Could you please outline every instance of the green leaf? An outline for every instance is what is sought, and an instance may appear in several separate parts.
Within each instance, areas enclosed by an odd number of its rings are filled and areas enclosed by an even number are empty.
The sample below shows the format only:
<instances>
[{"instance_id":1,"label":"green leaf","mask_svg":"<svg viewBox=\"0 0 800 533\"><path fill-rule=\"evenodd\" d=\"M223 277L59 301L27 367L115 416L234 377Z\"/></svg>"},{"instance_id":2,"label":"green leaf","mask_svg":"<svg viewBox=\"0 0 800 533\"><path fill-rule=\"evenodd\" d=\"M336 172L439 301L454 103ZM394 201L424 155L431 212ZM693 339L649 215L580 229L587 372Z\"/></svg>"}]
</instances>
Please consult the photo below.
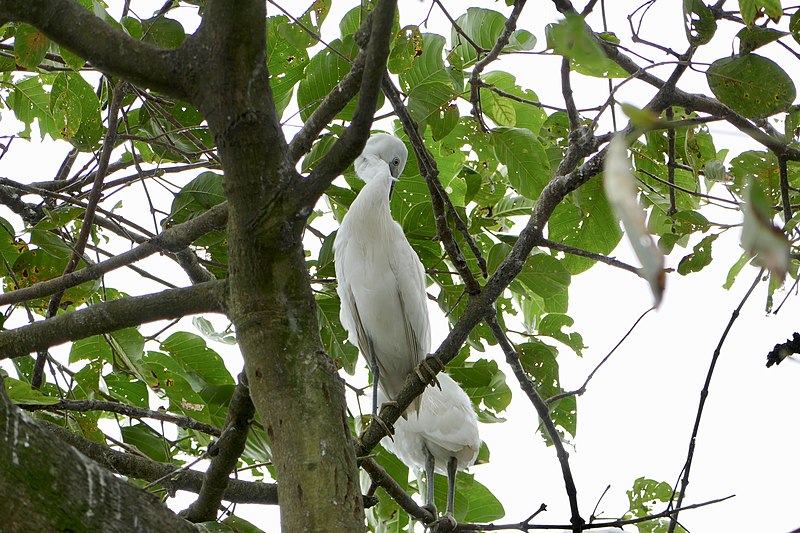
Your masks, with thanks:
<instances>
[{"instance_id":1,"label":"green leaf","mask_svg":"<svg viewBox=\"0 0 800 533\"><path fill-rule=\"evenodd\" d=\"M206 342L199 336L186 332L176 332L168 337L160 346L165 350L185 369L185 377L198 391L207 384L214 385L235 385L235 381L226 368L222 359L217 352L207 347Z\"/></svg>"},{"instance_id":2,"label":"green leaf","mask_svg":"<svg viewBox=\"0 0 800 533\"><path fill-rule=\"evenodd\" d=\"M710 264L712 260L711 254L712 244L720 234L712 234L702 239L698 244L694 246L692 253L683 257L680 261L677 269L679 274L684 275L694 272L698 272Z\"/></svg>"},{"instance_id":3,"label":"green leaf","mask_svg":"<svg viewBox=\"0 0 800 533\"><path fill-rule=\"evenodd\" d=\"M437 141L442 140L450 134L458 124L460 117L459 109L455 103L451 103L447 105L439 108L429 115L427 122L431 126L432 140Z\"/></svg>"},{"instance_id":4,"label":"green leaf","mask_svg":"<svg viewBox=\"0 0 800 533\"><path fill-rule=\"evenodd\" d=\"M423 38L418 26L414 25L409 25L402 28L396 35L387 62L387 67L389 71L395 74L399 74L410 69L415 61L423 52Z\"/></svg>"},{"instance_id":5,"label":"green leaf","mask_svg":"<svg viewBox=\"0 0 800 533\"><path fill-rule=\"evenodd\" d=\"M62 46L59 46L59 53L62 58L67 66L73 70L78 71L82 69L86 62L84 59L74 54Z\"/></svg>"},{"instance_id":6,"label":"green leaf","mask_svg":"<svg viewBox=\"0 0 800 533\"><path fill-rule=\"evenodd\" d=\"M546 253L540 253L529 256L522 270L516 279L531 291L545 299L553 297L566 292L571 280L570 274L560 261Z\"/></svg>"},{"instance_id":7,"label":"green leaf","mask_svg":"<svg viewBox=\"0 0 800 533\"><path fill-rule=\"evenodd\" d=\"M559 204L548 222L548 234L551 239L578 248L604 255L610 254L620 242L622 235L619 223L606 198L601 179L593 179L575 191L572 196L572 202L564 201ZM561 263L574 275L589 269L596 264L594 260L566 253Z\"/></svg>"},{"instance_id":8,"label":"green leaf","mask_svg":"<svg viewBox=\"0 0 800 533\"><path fill-rule=\"evenodd\" d=\"M496 11L474 7L469 7L467 12L456 19L456 24L451 31L451 41L453 48L451 54L459 55L461 68L469 66L477 60L478 54L473 45L464 38L454 27L458 26L478 46L485 51L491 50L503 32L505 27L506 17Z\"/></svg>"},{"instance_id":9,"label":"green leaf","mask_svg":"<svg viewBox=\"0 0 800 533\"><path fill-rule=\"evenodd\" d=\"M164 463L170 462L169 445L165 439L155 434L154 430L143 424L137 424L130 426L122 426L120 429L123 441L153 460Z\"/></svg>"},{"instance_id":10,"label":"green leaf","mask_svg":"<svg viewBox=\"0 0 800 533\"><path fill-rule=\"evenodd\" d=\"M104 129L100 112L100 102L94 90L78 72L61 72L56 76L52 87L50 107L61 136L83 151L90 151L96 148L103 134Z\"/></svg>"},{"instance_id":11,"label":"green leaf","mask_svg":"<svg viewBox=\"0 0 800 533\"><path fill-rule=\"evenodd\" d=\"M791 34L793 38L796 42L800 43L800 10L797 10L791 15L789 25L789 29Z\"/></svg>"},{"instance_id":12,"label":"green leaf","mask_svg":"<svg viewBox=\"0 0 800 533\"><path fill-rule=\"evenodd\" d=\"M684 26L687 38L694 47L708 43L714 36L717 26L716 20L714 14L709 7L704 4L701 0L683 0Z\"/></svg>"},{"instance_id":13,"label":"green leaf","mask_svg":"<svg viewBox=\"0 0 800 533\"><path fill-rule=\"evenodd\" d=\"M739 5L742 18L747 27L752 27L755 21L762 12L771 18L777 21L782 15L782 8L780 0L739 0Z\"/></svg>"},{"instance_id":14,"label":"green leaf","mask_svg":"<svg viewBox=\"0 0 800 533\"><path fill-rule=\"evenodd\" d=\"M59 402L59 398L46 395L41 390L33 389L29 383L6 376L2 379L5 385L5 392L10 400L15 403L22 404L51 405Z\"/></svg>"},{"instance_id":15,"label":"green leaf","mask_svg":"<svg viewBox=\"0 0 800 533\"><path fill-rule=\"evenodd\" d=\"M547 116L541 108L529 103L517 101L511 98L497 94L489 89L481 87L480 94L484 112L499 125L503 118L497 113L502 112L502 106L509 105L513 108L514 122L506 125L521 128L526 128L538 135L543 124L547 121ZM539 102L538 96L531 89L522 89L516 82L516 78L510 73L499 71L492 71L482 75L483 82L512 96L532 102ZM509 118L511 112L506 112ZM501 108L497 108L498 104Z\"/></svg>"},{"instance_id":16,"label":"green leaf","mask_svg":"<svg viewBox=\"0 0 800 533\"><path fill-rule=\"evenodd\" d=\"M530 130L519 128L498 128L490 134L497 159L508 167L508 179L512 186L522 195L532 200L536 200L549 179L550 170L547 156L541 144Z\"/></svg>"},{"instance_id":17,"label":"green leaf","mask_svg":"<svg viewBox=\"0 0 800 533\"><path fill-rule=\"evenodd\" d=\"M549 313L542 318L539 323L537 328L540 335L548 336L572 348L578 355L582 355L582 350L585 346L581 335L577 332L565 333L561 328L568 328L574 325L574 320L567 315L555 313Z\"/></svg>"},{"instance_id":18,"label":"green leaf","mask_svg":"<svg viewBox=\"0 0 800 533\"><path fill-rule=\"evenodd\" d=\"M744 27L735 35L739 40L739 55L745 55L760 47L775 41L788 34L788 33L769 28L765 28L757 26L750 28Z\"/></svg>"},{"instance_id":19,"label":"green leaf","mask_svg":"<svg viewBox=\"0 0 800 533\"><path fill-rule=\"evenodd\" d=\"M568 13L565 19L556 24L551 24L546 27L547 44L548 48L552 48L556 54L561 55L569 59L573 70L588 76L612 78L625 78L629 75L620 67L606 56L597 39L580 15Z\"/></svg>"},{"instance_id":20,"label":"green leaf","mask_svg":"<svg viewBox=\"0 0 800 533\"><path fill-rule=\"evenodd\" d=\"M114 373L102 376L110 396L126 404L132 405L143 408L149 408L148 390L146 383L138 379L132 379L121 373Z\"/></svg>"},{"instance_id":21,"label":"green leaf","mask_svg":"<svg viewBox=\"0 0 800 533\"><path fill-rule=\"evenodd\" d=\"M163 48L176 48L187 38L183 27L179 21L162 16L158 16L150 19L142 20L142 40Z\"/></svg>"},{"instance_id":22,"label":"green leaf","mask_svg":"<svg viewBox=\"0 0 800 533\"><path fill-rule=\"evenodd\" d=\"M358 357L358 349L347 341L348 335L339 320L340 304L339 299L320 295L317 299L318 312L317 312L322 340L328 354L350 375L354 374Z\"/></svg>"},{"instance_id":23,"label":"green leaf","mask_svg":"<svg viewBox=\"0 0 800 533\"><path fill-rule=\"evenodd\" d=\"M623 519L640 518L654 514L656 506L661 502L665 503L671 500L673 491L669 484L641 477L634 481L632 489L627 492L629 503L629 511L624 514ZM666 533L668 529L669 519L659 518L637 524L640 532L645 533ZM679 533L685 533L684 528L678 525L675 531Z\"/></svg>"},{"instance_id":24,"label":"green leaf","mask_svg":"<svg viewBox=\"0 0 800 533\"><path fill-rule=\"evenodd\" d=\"M726 280L722 287L728 291L733 285L738 275L741 271L744 266L750 262L751 256L745 251L740 257L731 267L726 277Z\"/></svg>"},{"instance_id":25,"label":"green leaf","mask_svg":"<svg viewBox=\"0 0 800 533\"><path fill-rule=\"evenodd\" d=\"M448 108L451 101L455 96L452 85L438 82L431 82L415 86L408 95L408 101L407 106L410 113L422 129L426 125L429 118L436 113L438 119L438 114Z\"/></svg>"},{"instance_id":26,"label":"green leaf","mask_svg":"<svg viewBox=\"0 0 800 533\"><path fill-rule=\"evenodd\" d=\"M350 36L343 41L337 40L330 42L328 46L318 52L310 61L305 71L305 78L299 82L297 93L297 101L300 112L301 119L305 121L337 84L350 71L350 62L339 55L339 53L352 60L358 54L358 47ZM351 120L358 99L353 99L337 117L347 120ZM382 97L378 104L379 108L382 104Z\"/></svg>"},{"instance_id":27,"label":"green leaf","mask_svg":"<svg viewBox=\"0 0 800 533\"><path fill-rule=\"evenodd\" d=\"M484 523L499 519L505 516L505 511L500 501L483 485L474 479L474 475L460 472L456 479L455 502L455 520L460 523ZM447 486L447 478L436 473L434 481L434 498L437 508L442 509L446 508Z\"/></svg>"},{"instance_id":28,"label":"green leaf","mask_svg":"<svg viewBox=\"0 0 800 533\"><path fill-rule=\"evenodd\" d=\"M209 320L201 316L196 316L192 318L192 324L200 331L202 335L208 339L223 343L224 344L233 345L237 343L236 336L229 329L224 331L218 332Z\"/></svg>"},{"instance_id":29,"label":"green leaf","mask_svg":"<svg viewBox=\"0 0 800 533\"><path fill-rule=\"evenodd\" d=\"M719 59L708 68L706 75L711 90L718 99L735 111L749 118L759 118L766 117L787 109L794 101L797 92L791 77L775 62L767 58L754 54L748 54L744 56Z\"/></svg>"},{"instance_id":30,"label":"green leaf","mask_svg":"<svg viewBox=\"0 0 800 533\"><path fill-rule=\"evenodd\" d=\"M782 281L790 267L790 245L785 233L774 225L771 205L759 182L752 179L745 193L745 203L743 207L744 217L744 223L741 238L742 246L751 256L755 256L755 264L762 266L769 270L772 275Z\"/></svg>"},{"instance_id":31,"label":"green leaf","mask_svg":"<svg viewBox=\"0 0 800 533\"><path fill-rule=\"evenodd\" d=\"M39 76L33 76L22 79L15 84L11 102L11 106L17 119L24 123L26 127L24 131L19 134L23 137L30 137L30 127L33 121L36 120L42 137L49 134L54 140L60 138L60 133L50 109L50 97L43 87L43 79Z\"/></svg>"},{"instance_id":32,"label":"green leaf","mask_svg":"<svg viewBox=\"0 0 800 533\"><path fill-rule=\"evenodd\" d=\"M309 59L308 53L304 47L300 48L294 46L287 40L280 38L278 27L289 22L288 16L276 16L267 18L267 64L270 76L270 85L275 103L280 117L290 102L294 88L303 78Z\"/></svg>"},{"instance_id":33,"label":"green leaf","mask_svg":"<svg viewBox=\"0 0 800 533\"><path fill-rule=\"evenodd\" d=\"M145 355L143 361L147 365L152 389L164 393L169 400L169 411L188 416L203 422L213 424L219 424L219 421L212 418L209 408L202 396L196 392L187 379L185 370L180 363L172 357L160 352L148 351Z\"/></svg>"},{"instance_id":34,"label":"green leaf","mask_svg":"<svg viewBox=\"0 0 800 533\"><path fill-rule=\"evenodd\" d=\"M169 218L164 220L164 224L166 228L174 224L183 222L199 215L216 205L225 201L225 195L223 183L224 176L207 170L199 175L182 188L173 201Z\"/></svg>"},{"instance_id":35,"label":"green leaf","mask_svg":"<svg viewBox=\"0 0 800 533\"><path fill-rule=\"evenodd\" d=\"M496 415L504 411L510 403L512 398L512 393L506 382L506 377L496 362L485 359L480 359L476 361L454 361L447 365L447 372L461 385L472 401L481 420L485 422L493 422L498 420ZM491 411L488 416L482 416L487 409Z\"/></svg>"},{"instance_id":36,"label":"green leaf","mask_svg":"<svg viewBox=\"0 0 800 533\"><path fill-rule=\"evenodd\" d=\"M399 79L404 92L409 92L415 87L428 83L439 83L452 85L452 80L446 69L443 57L443 49L445 45L445 38L436 34L422 33L421 54L414 59L409 69L400 72Z\"/></svg>"},{"instance_id":37,"label":"green leaf","mask_svg":"<svg viewBox=\"0 0 800 533\"><path fill-rule=\"evenodd\" d=\"M47 52L50 44L48 39L40 32L35 28L28 24L22 23L17 26L14 42L14 52L16 62L21 66L31 70L36 70L45 58Z\"/></svg>"}]
</instances>

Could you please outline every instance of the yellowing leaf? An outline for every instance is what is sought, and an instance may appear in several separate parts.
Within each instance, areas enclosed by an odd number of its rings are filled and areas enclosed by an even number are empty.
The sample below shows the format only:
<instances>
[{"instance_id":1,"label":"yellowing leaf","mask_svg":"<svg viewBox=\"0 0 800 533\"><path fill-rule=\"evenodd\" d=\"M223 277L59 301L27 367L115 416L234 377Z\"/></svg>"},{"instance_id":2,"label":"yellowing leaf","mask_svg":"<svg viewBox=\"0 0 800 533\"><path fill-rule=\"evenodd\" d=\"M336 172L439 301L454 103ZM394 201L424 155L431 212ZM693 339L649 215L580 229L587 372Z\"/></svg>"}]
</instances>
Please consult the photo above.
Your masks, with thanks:
<instances>
[{"instance_id":1,"label":"yellowing leaf","mask_svg":"<svg viewBox=\"0 0 800 533\"><path fill-rule=\"evenodd\" d=\"M627 156L626 142L623 135L617 135L610 143L606 153L604 173L604 185L607 198L614 212L621 221L633 248L642 265L639 273L649 284L655 299L655 306L659 306L665 285L664 262L663 254L646 228L645 213L638 203L636 180L630 168L630 162Z\"/></svg>"},{"instance_id":2,"label":"yellowing leaf","mask_svg":"<svg viewBox=\"0 0 800 533\"><path fill-rule=\"evenodd\" d=\"M747 253L755 257L755 263L769 270L772 275L782 281L787 273L790 259L789 255L790 247L786 235L772 223L771 208L764 192L756 180L750 180L745 193L745 202L743 206L744 220L741 242Z\"/></svg>"}]
</instances>

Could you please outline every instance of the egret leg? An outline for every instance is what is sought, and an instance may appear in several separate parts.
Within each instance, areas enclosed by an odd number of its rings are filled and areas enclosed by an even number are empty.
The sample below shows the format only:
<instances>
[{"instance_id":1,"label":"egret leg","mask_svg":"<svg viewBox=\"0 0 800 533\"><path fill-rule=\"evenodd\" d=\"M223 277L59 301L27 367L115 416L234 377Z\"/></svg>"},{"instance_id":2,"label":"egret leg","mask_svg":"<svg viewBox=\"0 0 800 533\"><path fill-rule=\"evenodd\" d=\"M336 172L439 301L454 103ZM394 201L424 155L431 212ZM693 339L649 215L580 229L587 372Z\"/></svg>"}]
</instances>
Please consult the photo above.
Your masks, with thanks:
<instances>
[{"instance_id":1,"label":"egret leg","mask_svg":"<svg viewBox=\"0 0 800 533\"><path fill-rule=\"evenodd\" d=\"M425 446L423 449L426 457L425 468L425 480L426 486L425 503L424 508L431 512L435 519L438 515L434 499L434 476L435 458Z\"/></svg>"},{"instance_id":2,"label":"egret leg","mask_svg":"<svg viewBox=\"0 0 800 533\"><path fill-rule=\"evenodd\" d=\"M380 373L379 366L376 362L370 364L370 369L372 373L373 377L373 389L372 418L375 419L377 418L377 406L378 402L377 397L379 378Z\"/></svg>"},{"instance_id":3,"label":"egret leg","mask_svg":"<svg viewBox=\"0 0 800 533\"><path fill-rule=\"evenodd\" d=\"M457 461L456 457L450 457L447 464L448 485L447 502L446 512L443 519L449 521L453 530L456 527L457 523L454 517L454 503L455 489L457 470Z\"/></svg>"}]
</instances>

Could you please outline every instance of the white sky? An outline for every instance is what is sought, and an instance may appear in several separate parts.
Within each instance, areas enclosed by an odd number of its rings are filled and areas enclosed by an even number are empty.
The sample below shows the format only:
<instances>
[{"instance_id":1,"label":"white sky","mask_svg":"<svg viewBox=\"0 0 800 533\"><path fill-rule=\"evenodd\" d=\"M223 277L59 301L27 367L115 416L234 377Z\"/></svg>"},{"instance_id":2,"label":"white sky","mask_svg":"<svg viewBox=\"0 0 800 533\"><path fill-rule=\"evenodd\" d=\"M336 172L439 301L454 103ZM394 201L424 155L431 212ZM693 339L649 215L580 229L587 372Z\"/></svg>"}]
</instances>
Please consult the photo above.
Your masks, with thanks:
<instances>
[{"instance_id":1,"label":"white sky","mask_svg":"<svg viewBox=\"0 0 800 533\"><path fill-rule=\"evenodd\" d=\"M577 483L582 515L587 519L607 484L612 486L598 507L600 517L617 517L628 509L625 493L640 476L674 484L684 461L700 392L713 351L732 313L757 272L746 267L730 292L721 288L728 269L739 257L739 231L734 228L714 242L714 262L702 272L685 277L670 273L662 308L648 315L596 376L578 402L578 435L571 449L571 466ZM731 531L787 532L800 525L794 482L800 477L800 461L792 446L800 438L793 407L798 403L800 368L791 360L769 370L765 366L766 352L797 330L798 298L791 298L776 317L764 313L766 283L760 285L748 302L721 352L698 438L686 504L737 494L733 500L681 514L681 522L690 532ZM491 463L470 469L504 504L508 516L498 523L523 520L545 502L549 510L538 517L540 523L569 523L569 509L554 449L545 447L536 431L536 412L518 388L499 350L477 356L496 358L515 394L504 424L481 425L481 434L492 452ZM559 359L563 387L575 389L652 302L646 283L629 273L600 265L572 279L569 313L588 346L581 359L563 347ZM0 164L0 175L23 182L51 179L68 149L67 143L41 145L17 140ZM488 70L506 70L516 75L520 85L533 89L544 103L561 104L557 58L520 56L496 61ZM660 0L645 20L642 36L682 52L686 46L678 5ZM533 32L539 40L536 50L544 48L544 24L558 17L550 2L528 2L519 26ZM601 104L607 92L606 81L575 77L573 84L579 108ZM639 2L608 2L610 29L628 45L630 33L625 17ZM125 190L123 214L153 227L140 187ZM756 147L737 131L711 124L718 148L731 146L733 154ZM242 515L266 531L277 531L277 508L250 506ZM719 48L700 52L698 61L710 61L730 53L735 27L720 26ZM402 25L421 23L431 4L427 2L402 2ZM642 105L653 92L643 84L629 83L618 99ZM329 38L338 36L337 22L354 2L338 2L323 28ZM165 271L164 262L153 258L138 266L157 270L170 280L186 283L181 271ZM438 8L434 8L426 30L449 35L449 27ZM702 74L688 72L682 88L709 93ZM234 376L242 366L236 351L214 343L210 346L224 354ZM433 346L443 339L447 329L437 307L430 308L436 323ZM5 110L0 123L1 135L17 133L20 127ZM136 294L161 290L160 285L136 277ZM628 263L637 263L624 240L614 254ZM123 286L131 275L113 272L108 278L111 286ZM455 18L463 12L464 3L451 0L443 3ZM508 13L503 2L469 2ZM687 251L678 250L666 260L673 268ZM790 65L785 52L772 46L781 65ZM601 29L598 14L588 20L595 30ZM660 62L663 54L647 51L648 57ZM188 496L173 504L178 509L191 500ZM715 212L708 217L718 222L723 215Z\"/></svg>"}]
</instances>

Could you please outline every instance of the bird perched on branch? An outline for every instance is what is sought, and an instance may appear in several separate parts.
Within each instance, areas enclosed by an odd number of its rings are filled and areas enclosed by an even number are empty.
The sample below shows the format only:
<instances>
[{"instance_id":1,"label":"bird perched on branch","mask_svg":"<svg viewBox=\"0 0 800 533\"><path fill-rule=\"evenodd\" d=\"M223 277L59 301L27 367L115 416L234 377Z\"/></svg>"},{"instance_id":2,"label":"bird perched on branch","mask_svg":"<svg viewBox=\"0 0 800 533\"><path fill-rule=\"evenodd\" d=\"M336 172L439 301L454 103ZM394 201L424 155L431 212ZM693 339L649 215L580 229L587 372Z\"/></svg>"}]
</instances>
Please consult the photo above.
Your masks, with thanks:
<instances>
[{"instance_id":1,"label":"bird perched on branch","mask_svg":"<svg viewBox=\"0 0 800 533\"><path fill-rule=\"evenodd\" d=\"M418 416L396 420L393 439L383 438L382 445L415 471L425 470L425 505L436 517L437 513L434 501L434 472L448 476L447 506L443 519L450 522L451 529L455 527L454 508L455 485L457 472L463 470L474 463L481 445L477 424L477 418L469 398L460 386L447 374L443 372L437 375L441 388L429 387L422 393Z\"/></svg>"},{"instance_id":2,"label":"bird perched on branch","mask_svg":"<svg viewBox=\"0 0 800 533\"><path fill-rule=\"evenodd\" d=\"M362 153L354 162L356 172L365 184L342 221L333 246L337 281L337 291L341 301L340 321L349 334L349 341L356 345L364 356L373 374L373 418L377 413L377 387L381 387L389 401L395 401L402 388L406 377L427 355L430 349L430 331L424 270L421 261L408 242L399 224L392 219L390 211L390 194L406 163L408 152L401 140L389 134L375 134L368 140ZM415 412L419 405L418 397L406 412Z\"/></svg>"}]
</instances>

